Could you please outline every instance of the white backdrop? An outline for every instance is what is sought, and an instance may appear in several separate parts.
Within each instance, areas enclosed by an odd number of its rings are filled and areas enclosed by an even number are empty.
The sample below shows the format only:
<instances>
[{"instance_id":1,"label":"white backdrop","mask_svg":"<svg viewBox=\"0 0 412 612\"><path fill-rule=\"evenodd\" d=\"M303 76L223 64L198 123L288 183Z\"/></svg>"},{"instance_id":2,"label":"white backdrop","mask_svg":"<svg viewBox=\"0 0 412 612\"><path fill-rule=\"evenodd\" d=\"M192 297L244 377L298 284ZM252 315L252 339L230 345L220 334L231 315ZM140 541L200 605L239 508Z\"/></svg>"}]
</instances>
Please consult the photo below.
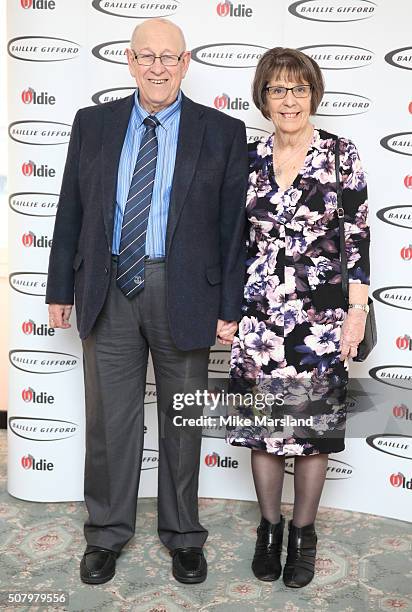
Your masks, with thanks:
<instances>
[{"instance_id":1,"label":"white backdrop","mask_svg":"<svg viewBox=\"0 0 412 612\"><path fill-rule=\"evenodd\" d=\"M116 1L102 0L8 0L10 180L10 294L12 318L10 322L9 493L23 499L42 501L82 500L83 496L84 420L81 347L73 321L72 331L47 329L47 309L44 300L47 266L55 212L72 120L77 108L126 96L134 90L124 54L132 29L141 19L165 15L183 28L193 60L182 88L191 98L244 120L250 141L272 130L251 103L251 83L257 61L266 48L277 46L299 47L319 62L326 80L326 94L313 123L355 141L368 172L372 251L371 291L375 297L380 342L367 362L350 366L352 374L391 390L390 398L368 415L359 414L350 421L354 431L368 417L363 437L347 437L345 452L330 456L328 475L321 504L409 520L412 495L412 366L411 362L412 258L412 92L411 87L412 53L410 30L412 7L403 0L305 0L299 2L250 0L237 4L212 0ZM223 440L206 438L203 443L200 496L255 499L249 466L249 450L227 446ZM152 369L148 372L145 450L140 496L157 495L157 458L156 399ZM225 377L229 354L217 345L211 352L211 377L217 368ZM283 501L293 501L293 459L289 459Z\"/></svg>"}]
</instances>

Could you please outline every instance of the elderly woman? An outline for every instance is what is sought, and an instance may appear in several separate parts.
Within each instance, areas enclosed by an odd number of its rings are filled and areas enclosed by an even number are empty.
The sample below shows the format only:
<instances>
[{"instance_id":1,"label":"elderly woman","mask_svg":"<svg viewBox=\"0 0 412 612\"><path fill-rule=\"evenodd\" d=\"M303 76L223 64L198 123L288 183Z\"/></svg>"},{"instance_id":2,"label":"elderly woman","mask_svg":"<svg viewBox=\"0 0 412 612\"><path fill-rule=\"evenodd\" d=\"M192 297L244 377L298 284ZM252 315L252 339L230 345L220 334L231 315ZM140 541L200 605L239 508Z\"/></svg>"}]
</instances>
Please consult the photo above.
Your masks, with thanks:
<instances>
[{"instance_id":1,"label":"elderly woman","mask_svg":"<svg viewBox=\"0 0 412 612\"><path fill-rule=\"evenodd\" d=\"M284 583L290 587L304 587L314 576L317 538L314 523L327 471L328 454L344 450L345 402L349 358L356 356L358 343L363 339L367 312L369 273L369 229L367 223L367 193L364 173L354 143L313 126L309 117L315 114L324 92L323 78L317 63L301 52L286 48L274 48L264 53L257 67L253 85L253 100L263 116L273 122L274 133L250 145L247 214L249 227L248 254L242 319L233 341L229 390L246 393L271 392L271 403L250 404L242 401L234 409L241 417L301 415L309 418L305 425L280 432L277 423L257 421L232 427L226 437L230 444L251 448L252 471L262 517L258 530L252 569L257 578L270 582L279 578L284 522L280 509L286 457L294 457L294 498L293 517L289 522L287 557L283 572ZM339 149L339 179L342 191L349 278L349 309L342 292L335 159L336 145Z\"/></svg>"}]
</instances>

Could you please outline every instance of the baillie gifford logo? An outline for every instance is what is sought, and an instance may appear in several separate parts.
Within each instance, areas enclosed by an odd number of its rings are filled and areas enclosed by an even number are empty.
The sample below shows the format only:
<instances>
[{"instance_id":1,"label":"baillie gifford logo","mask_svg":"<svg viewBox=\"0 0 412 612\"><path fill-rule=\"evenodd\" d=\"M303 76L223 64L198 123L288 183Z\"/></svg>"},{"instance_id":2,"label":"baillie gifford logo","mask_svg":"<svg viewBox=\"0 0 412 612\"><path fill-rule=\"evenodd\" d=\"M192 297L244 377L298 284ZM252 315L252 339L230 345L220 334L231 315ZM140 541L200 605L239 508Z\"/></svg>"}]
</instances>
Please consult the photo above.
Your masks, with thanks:
<instances>
[{"instance_id":1,"label":"baillie gifford logo","mask_svg":"<svg viewBox=\"0 0 412 612\"><path fill-rule=\"evenodd\" d=\"M226 0L223 2L219 2L216 7L216 11L219 17L226 17L249 18L253 16L253 8L248 7L244 4L234 4Z\"/></svg>"},{"instance_id":2,"label":"baillie gifford logo","mask_svg":"<svg viewBox=\"0 0 412 612\"><path fill-rule=\"evenodd\" d=\"M28 454L23 456L20 461L20 465L26 470L32 469L38 471L52 471L54 468L54 464L51 462L49 462L45 459L40 459L36 460L32 455Z\"/></svg>"},{"instance_id":3,"label":"baillie gifford logo","mask_svg":"<svg viewBox=\"0 0 412 612\"><path fill-rule=\"evenodd\" d=\"M30 247L39 248L51 248L52 244L52 240L46 235L37 236L37 235L30 231L23 234L21 238L21 242L25 248L32 248Z\"/></svg>"},{"instance_id":4,"label":"baillie gifford logo","mask_svg":"<svg viewBox=\"0 0 412 612\"><path fill-rule=\"evenodd\" d=\"M80 46L78 43L66 39L44 36L25 36L11 39L8 44L8 52L10 56L16 59L24 61L43 62L63 61L75 58L79 56Z\"/></svg>"},{"instance_id":5,"label":"baillie gifford logo","mask_svg":"<svg viewBox=\"0 0 412 612\"><path fill-rule=\"evenodd\" d=\"M406 477L400 472L396 473L392 473L389 478L390 484L395 488L399 488L406 489L410 491L412 491L412 478L406 481Z\"/></svg>"},{"instance_id":6,"label":"baillie gifford logo","mask_svg":"<svg viewBox=\"0 0 412 612\"><path fill-rule=\"evenodd\" d=\"M215 452L206 455L204 461L206 466L209 467L234 468L232 469L237 469L239 465L237 460L233 460L231 457L227 457L221 458L219 454Z\"/></svg>"},{"instance_id":7,"label":"baillie gifford logo","mask_svg":"<svg viewBox=\"0 0 412 612\"><path fill-rule=\"evenodd\" d=\"M412 132L403 132L389 135L381 139L380 143L382 147L392 152L408 156L412 156Z\"/></svg>"},{"instance_id":8,"label":"baillie gifford logo","mask_svg":"<svg viewBox=\"0 0 412 612\"><path fill-rule=\"evenodd\" d=\"M20 0L20 4L23 9L46 10L53 10L56 8L56 4L55 0Z\"/></svg>"},{"instance_id":9,"label":"baillie gifford logo","mask_svg":"<svg viewBox=\"0 0 412 612\"><path fill-rule=\"evenodd\" d=\"M214 101L214 105L216 109L221 110L248 110L250 107L250 102L246 101L239 97L232 98L227 94L223 93L215 97Z\"/></svg>"},{"instance_id":10,"label":"baillie gifford logo","mask_svg":"<svg viewBox=\"0 0 412 612\"><path fill-rule=\"evenodd\" d=\"M376 212L377 216L380 220L392 225L403 228L412 229L412 205L399 205L397 206L388 206Z\"/></svg>"},{"instance_id":11,"label":"baillie gifford logo","mask_svg":"<svg viewBox=\"0 0 412 612\"><path fill-rule=\"evenodd\" d=\"M209 66L231 68L237 69L242 68L249 68L256 67L261 57L269 48L258 45L239 43L216 43L205 45L192 49L191 56L193 61Z\"/></svg>"},{"instance_id":12,"label":"baillie gifford logo","mask_svg":"<svg viewBox=\"0 0 412 612\"><path fill-rule=\"evenodd\" d=\"M152 17L165 17L170 16L176 13L180 7L180 0L147 1L143 0L131 0L127 1L109 0L93 0L92 4L93 8L102 13L119 17L139 19L138 18L144 19Z\"/></svg>"},{"instance_id":13,"label":"baillie gifford logo","mask_svg":"<svg viewBox=\"0 0 412 612\"><path fill-rule=\"evenodd\" d=\"M56 101L55 96L49 94L47 91L37 92L33 88L29 87L21 92L21 101L26 105L30 104L37 105L55 105Z\"/></svg>"},{"instance_id":14,"label":"baillie gifford logo","mask_svg":"<svg viewBox=\"0 0 412 612\"><path fill-rule=\"evenodd\" d=\"M391 65L403 69L412 70L412 47L405 47L392 51L385 55L385 61Z\"/></svg>"},{"instance_id":15,"label":"baillie gifford logo","mask_svg":"<svg viewBox=\"0 0 412 612\"><path fill-rule=\"evenodd\" d=\"M291 4L288 9L290 13L296 17L313 21L324 22L346 22L359 21L369 19L375 15L377 6L375 2L368 0L300 0Z\"/></svg>"},{"instance_id":16,"label":"baillie gifford logo","mask_svg":"<svg viewBox=\"0 0 412 612\"><path fill-rule=\"evenodd\" d=\"M320 45L313 45L301 47L298 49L308 55L318 63L321 69L326 70L344 70L361 68L369 65L373 62L375 54L368 49L349 45L325 44Z\"/></svg>"}]
</instances>

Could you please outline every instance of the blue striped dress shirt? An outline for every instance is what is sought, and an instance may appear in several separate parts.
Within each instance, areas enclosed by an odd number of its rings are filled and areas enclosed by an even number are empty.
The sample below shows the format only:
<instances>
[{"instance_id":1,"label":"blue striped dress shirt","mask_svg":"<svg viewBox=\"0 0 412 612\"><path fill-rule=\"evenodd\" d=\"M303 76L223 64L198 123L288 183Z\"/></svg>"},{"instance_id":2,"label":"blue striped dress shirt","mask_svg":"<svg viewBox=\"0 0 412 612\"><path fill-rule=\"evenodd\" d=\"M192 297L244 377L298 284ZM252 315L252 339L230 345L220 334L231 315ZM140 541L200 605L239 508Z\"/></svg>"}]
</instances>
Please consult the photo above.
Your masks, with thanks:
<instances>
[{"instance_id":1,"label":"blue striped dress shirt","mask_svg":"<svg viewBox=\"0 0 412 612\"><path fill-rule=\"evenodd\" d=\"M155 114L160 124L156 130L158 141L158 154L156 171L146 237L146 255L150 257L165 257L165 244L167 221L171 190L175 165L181 109L181 93L180 91L175 103ZM150 114L139 104L138 91L135 91L135 102L132 109L119 163L112 249L112 253L118 255L120 243L123 216L132 177L145 128L143 121Z\"/></svg>"}]
</instances>

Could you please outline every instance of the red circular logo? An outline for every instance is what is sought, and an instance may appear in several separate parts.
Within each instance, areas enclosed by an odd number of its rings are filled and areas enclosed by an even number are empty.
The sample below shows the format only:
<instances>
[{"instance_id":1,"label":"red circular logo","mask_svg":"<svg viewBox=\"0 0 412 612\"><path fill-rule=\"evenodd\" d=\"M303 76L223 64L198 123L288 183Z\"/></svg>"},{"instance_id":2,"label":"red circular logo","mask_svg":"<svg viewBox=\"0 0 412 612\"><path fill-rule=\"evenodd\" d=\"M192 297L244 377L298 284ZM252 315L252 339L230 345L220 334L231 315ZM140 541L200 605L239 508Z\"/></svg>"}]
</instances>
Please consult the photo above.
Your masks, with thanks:
<instances>
[{"instance_id":1,"label":"red circular logo","mask_svg":"<svg viewBox=\"0 0 412 612\"><path fill-rule=\"evenodd\" d=\"M27 247L31 247L33 243L34 239L34 237L33 233L29 232L22 235L22 240L23 246Z\"/></svg>"},{"instance_id":2,"label":"red circular logo","mask_svg":"<svg viewBox=\"0 0 412 612\"><path fill-rule=\"evenodd\" d=\"M412 189L412 175L406 175L404 179L404 184L406 188L411 189Z\"/></svg>"},{"instance_id":3,"label":"red circular logo","mask_svg":"<svg viewBox=\"0 0 412 612\"><path fill-rule=\"evenodd\" d=\"M395 487L399 487L402 485L404 477L399 471L397 474L393 473L390 477L390 481L391 485Z\"/></svg>"},{"instance_id":4,"label":"red circular logo","mask_svg":"<svg viewBox=\"0 0 412 612\"><path fill-rule=\"evenodd\" d=\"M23 456L21 459L21 464L24 469L30 469L32 466L34 458L30 455L26 455L28 456Z\"/></svg>"},{"instance_id":5,"label":"red circular logo","mask_svg":"<svg viewBox=\"0 0 412 612\"><path fill-rule=\"evenodd\" d=\"M31 88L27 88L22 92L21 97L22 101L26 104L30 104L32 102L33 98L34 90Z\"/></svg>"},{"instance_id":6,"label":"red circular logo","mask_svg":"<svg viewBox=\"0 0 412 612\"><path fill-rule=\"evenodd\" d=\"M34 165L32 161L30 161L22 164L22 171L25 176L31 176L32 174L34 169Z\"/></svg>"},{"instance_id":7,"label":"red circular logo","mask_svg":"<svg viewBox=\"0 0 412 612\"><path fill-rule=\"evenodd\" d=\"M205 463L208 467L212 467L217 465L218 459L218 454L214 452L214 453L206 455L205 458Z\"/></svg>"},{"instance_id":8,"label":"red circular logo","mask_svg":"<svg viewBox=\"0 0 412 612\"><path fill-rule=\"evenodd\" d=\"M405 405L403 404L399 405L397 405L393 407L393 415L398 418L402 418L406 416L407 409Z\"/></svg>"},{"instance_id":9,"label":"red circular logo","mask_svg":"<svg viewBox=\"0 0 412 612\"><path fill-rule=\"evenodd\" d=\"M214 105L218 110L222 110L226 108L228 103L228 97L225 93L220 96L216 96L214 100Z\"/></svg>"},{"instance_id":10,"label":"red circular logo","mask_svg":"<svg viewBox=\"0 0 412 612\"><path fill-rule=\"evenodd\" d=\"M408 348L410 343L410 337L406 335L402 336L404 337L398 337L396 340L396 347L399 349L404 350Z\"/></svg>"},{"instance_id":11,"label":"red circular logo","mask_svg":"<svg viewBox=\"0 0 412 612\"><path fill-rule=\"evenodd\" d=\"M226 1L227 2L220 2L217 6L217 14L222 17L222 16L226 16L229 14L230 10L230 3Z\"/></svg>"},{"instance_id":12,"label":"red circular logo","mask_svg":"<svg viewBox=\"0 0 412 612\"><path fill-rule=\"evenodd\" d=\"M32 0L20 0L22 8L27 9L31 8L33 3Z\"/></svg>"},{"instance_id":13,"label":"red circular logo","mask_svg":"<svg viewBox=\"0 0 412 612\"><path fill-rule=\"evenodd\" d=\"M408 261L412 259L412 245L408 245L410 246L404 247L402 248L400 253L402 259Z\"/></svg>"},{"instance_id":14,"label":"red circular logo","mask_svg":"<svg viewBox=\"0 0 412 612\"><path fill-rule=\"evenodd\" d=\"M32 401L33 397L33 391L31 388L27 388L22 391L22 397L23 401L28 402Z\"/></svg>"},{"instance_id":15,"label":"red circular logo","mask_svg":"<svg viewBox=\"0 0 412 612\"><path fill-rule=\"evenodd\" d=\"M412 115L412 100L409 104L408 109L410 114L411 113Z\"/></svg>"},{"instance_id":16,"label":"red circular logo","mask_svg":"<svg viewBox=\"0 0 412 612\"><path fill-rule=\"evenodd\" d=\"M33 331L34 326L33 321L30 320L28 321L23 322L22 326L22 330L24 334L28 335L32 333Z\"/></svg>"}]
</instances>

